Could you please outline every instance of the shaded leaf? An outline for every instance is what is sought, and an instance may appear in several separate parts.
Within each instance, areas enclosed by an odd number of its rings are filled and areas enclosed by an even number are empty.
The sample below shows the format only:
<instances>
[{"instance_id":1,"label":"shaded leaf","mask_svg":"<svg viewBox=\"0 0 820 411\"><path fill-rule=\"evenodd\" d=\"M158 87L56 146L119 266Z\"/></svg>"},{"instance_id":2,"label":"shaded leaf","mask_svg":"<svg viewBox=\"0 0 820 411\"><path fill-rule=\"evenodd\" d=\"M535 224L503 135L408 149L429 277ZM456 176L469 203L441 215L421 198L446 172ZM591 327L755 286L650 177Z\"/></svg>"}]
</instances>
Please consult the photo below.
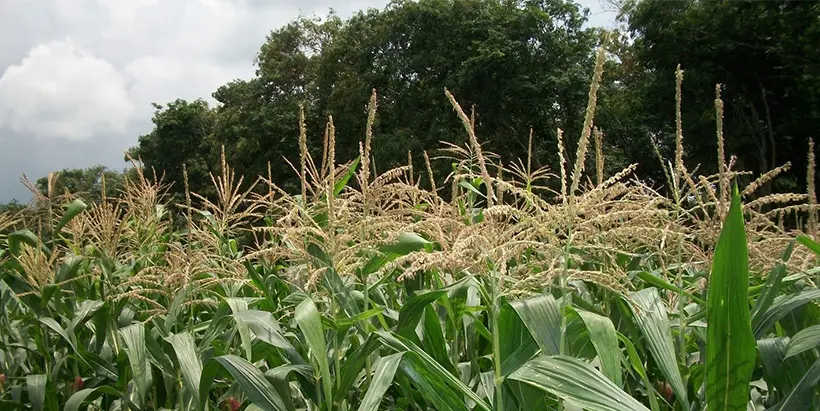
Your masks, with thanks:
<instances>
[{"instance_id":1,"label":"shaded leaf","mask_svg":"<svg viewBox=\"0 0 820 411\"><path fill-rule=\"evenodd\" d=\"M553 356L543 355L530 361L509 376L510 379L516 380L549 392L558 397L576 404L590 411L649 411L647 408L618 387L604 375L591 366L575 358L557 355Z\"/></svg>"}]
</instances>

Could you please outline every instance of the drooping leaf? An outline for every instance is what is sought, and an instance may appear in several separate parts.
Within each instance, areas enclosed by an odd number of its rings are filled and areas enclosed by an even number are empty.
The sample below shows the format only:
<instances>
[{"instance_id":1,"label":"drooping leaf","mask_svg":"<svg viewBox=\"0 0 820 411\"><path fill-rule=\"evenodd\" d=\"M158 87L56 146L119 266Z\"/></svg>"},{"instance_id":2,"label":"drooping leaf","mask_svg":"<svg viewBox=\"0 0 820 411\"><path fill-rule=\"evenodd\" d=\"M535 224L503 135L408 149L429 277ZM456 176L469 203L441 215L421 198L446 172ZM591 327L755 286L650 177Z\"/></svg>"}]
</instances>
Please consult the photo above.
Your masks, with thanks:
<instances>
[{"instance_id":1,"label":"drooping leaf","mask_svg":"<svg viewBox=\"0 0 820 411\"><path fill-rule=\"evenodd\" d=\"M168 342L172 345L181 371L184 386L197 401L201 398L201 392L199 396L200 382L203 369L202 362L197 354L196 347L193 336L188 332L175 334L167 338ZM201 408L204 404L198 404Z\"/></svg>"},{"instance_id":2,"label":"drooping leaf","mask_svg":"<svg viewBox=\"0 0 820 411\"><path fill-rule=\"evenodd\" d=\"M405 352L400 368L405 375L416 383L424 385L431 389L437 387L447 387L447 391L441 388L443 397L438 398L444 404L452 404L453 394L458 396L461 406L457 406L453 409L464 409L464 397L472 400L480 410L490 411L490 406L459 379L444 368L418 346L400 335L383 331L377 331L376 335L384 344L397 352Z\"/></svg>"},{"instance_id":3,"label":"drooping leaf","mask_svg":"<svg viewBox=\"0 0 820 411\"><path fill-rule=\"evenodd\" d=\"M551 295L541 295L533 297L514 301L509 304L515 311L526 326L542 351L542 353L550 355L558 354L560 349L561 329L561 322L560 303Z\"/></svg>"},{"instance_id":4,"label":"drooping leaf","mask_svg":"<svg viewBox=\"0 0 820 411\"><path fill-rule=\"evenodd\" d=\"M296 307L294 318L302 332L309 348L318 365L322 380L321 382L326 401L332 401L332 389L333 383L331 380L330 368L327 354L328 352L324 331L320 315L315 304L311 298L306 298Z\"/></svg>"},{"instance_id":5,"label":"drooping leaf","mask_svg":"<svg viewBox=\"0 0 820 411\"><path fill-rule=\"evenodd\" d=\"M248 361L252 359L252 350L249 329L247 324L242 321L237 321L237 329L240 336L241 343ZM247 300L239 298L226 298L225 300L230 307L233 314L235 315L240 312L248 310L248 304Z\"/></svg>"},{"instance_id":6,"label":"drooping leaf","mask_svg":"<svg viewBox=\"0 0 820 411\"><path fill-rule=\"evenodd\" d=\"M626 348L627 356L630 364L635 371L642 378L647 395L649 399L650 405L652 411L659 411L660 408L652 384L647 375L642 363L643 360L637 352L632 342L627 337L620 333L618 333L618 337L621 342L623 342Z\"/></svg>"},{"instance_id":7,"label":"drooping leaf","mask_svg":"<svg viewBox=\"0 0 820 411\"><path fill-rule=\"evenodd\" d=\"M422 324L423 335L422 342L423 348L439 363L443 365L450 371L454 371L455 369L447 353L447 345L439 318L433 306L427 306L424 312L424 318Z\"/></svg>"},{"instance_id":8,"label":"drooping leaf","mask_svg":"<svg viewBox=\"0 0 820 411\"><path fill-rule=\"evenodd\" d=\"M776 323L795 309L816 300L820 299L820 290L816 289L809 289L811 290L802 291L796 294L782 295L775 298L771 306L761 315L759 324L754 329L754 334L755 338L762 338L768 330Z\"/></svg>"},{"instance_id":9,"label":"drooping leaf","mask_svg":"<svg viewBox=\"0 0 820 411\"><path fill-rule=\"evenodd\" d=\"M706 305L704 300L672 284L665 279L651 272L645 271L637 271L637 277L651 285L663 289L686 295L690 299L700 304Z\"/></svg>"},{"instance_id":10,"label":"drooping leaf","mask_svg":"<svg viewBox=\"0 0 820 411\"><path fill-rule=\"evenodd\" d=\"M806 328L800 331L791 338L788 345L785 358L788 358L793 356L820 346L820 325L815 325Z\"/></svg>"},{"instance_id":11,"label":"drooping leaf","mask_svg":"<svg viewBox=\"0 0 820 411\"><path fill-rule=\"evenodd\" d=\"M282 335L282 331L279 324L270 312L255 310L246 310L234 313L234 317L244 322L257 338L273 346L283 349L293 349L292 344Z\"/></svg>"},{"instance_id":12,"label":"drooping leaf","mask_svg":"<svg viewBox=\"0 0 820 411\"><path fill-rule=\"evenodd\" d=\"M99 387L82 389L71 395L66 402L62 411L78 411L83 404L84 403L93 401L101 395L106 394L116 397L120 397L121 395L119 391L113 387L109 386L101 386Z\"/></svg>"},{"instance_id":13,"label":"drooping leaf","mask_svg":"<svg viewBox=\"0 0 820 411\"><path fill-rule=\"evenodd\" d=\"M811 238L805 235L799 235L796 239L799 243L810 249L812 251L818 256L820 256L820 244L819 244Z\"/></svg>"},{"instance_id":14,"label":"drooping leaf","mask_svg":"<svg viewBox=\"0 0 820 411\"><path fill-rule=\"evenodd\" d=\"M630 304L635 319L643 335L646 345L664 376L672 387L676 396L685 409L689 409L688 395L680 373L671 333L670 325L666 310L656 288L647 288L630 294L631 299L635 305Z\"/></svg>"},{"instance_id":15,"label":"drooping leaf","mask_svg":"<svg viewBox=\"0 0 820 411\"><path fill-rule=\"evenodd\" d=\"M133 379L137 389L137 398L135 402L138 406L142 406L145 398L152 384L151 370L147 356L147 351L145 345L145 330L143 324L137 323L119 330L121 336L125 345L126 352L131 369Z\"/></svg>"},{"instance_id":16,"label":"drooping leaf","mask_svg":"<svg viewBox=\"0 0 820 411\"><path fill-rule=\"evenodd\" d=\"M773 407L766 411L808 411L812 409L812 404L818 401L814 393L820 381L820 358L812 366L803 376L791 392L781 401Z\"/></svg>"},{"instance_id":17,"label":"drooping leaf","mask_svg":"<svg viewBox=\"0 0 820 411\"><path fill-rule=\"evenodd\" d=\"M732 202L724 223L715 251L707 294L707 330L705 372L705 389L707 406L712 410L745 411L749 400L749 385L757 356L755 339L752 333L750 309L748 303L749 264L747 244L739 192L735 184L733 189Z\"/></svg>"},{"instance_id":18,"label":"drooping leaf","mask_svg":"<svg viewBox=\"0 0 820 411\"><path fill-rule=\"evenodd\" d=\"M465 286L470 281L471 277L466 277L444 288L442 288L423 292L412 296L402 305L399 315L399 319L397 327L399 334L406 336L413 332L418 324L424 313L425 308L433 302L438 300L453 291Z\"/></svg>"},{"instance_id":19,"label":"drooping leaf","mask_svg":"<svg viewBox=\"0 0 820 411\"><path fill-rule=\"evenodd\" d=\"M241 390L254 405L265 411L287 411L286 406L275 389L260 370L242 358L232 355L224 355L209 361L203 372L199 388L199 410L204 411L211 386L220 366L228 371L233 377Z\"/></svg>"},{"instance_id":20,"label":"drooping leaf","mask_svg":"<svg viewBox=\"0 0 820 411\"><path fill-rule=\"evenodd\" d=\"M361 372L365 367L367 359L373 351L380 347L375 335L370 335L360 347L347 356L343 364L335 389L334 399L339 401L346 396L348 392Z\"/></svg>"},{"instance_id":21,"label":"drooping leaf","mask_svg":"<svg viewBox=\"0 0 820 411\"><path fill-rule=\"evenodd\" d=\"M594 313L578 309L577 312L586 326L589 334L590 339L594 346L600 360L603 373L618 387L622 387L622 378L621 369L622 355L619 347L617 334L614 325L610 319Z\"/></svg>"},{"instance_id":22,"label":"drooping leaf","mask_svg":"<svg viewBox=\"0 0 820 411\"><path fill-rule=\"evenodd\" d=\"M786 359L785 356L789 341L788 337L764 338L757 341L760 358L764 369L764 376L768 384L774 387L782 393L790 392L800 379L802 374L809 366L808 363L804 365L802 359L798 356L796 356Z\"/></svg>"},{"instance_id":23,"label":"drooping leaf","mask_svg":"<svg viewBox=\"0 0 820 411\"><path fill-rule=\"evenodd\" d=\"M66 206L66 209L62 217L58 223L55 227L55 232L60 232L65 225L87 208L87 205L83 201L79 199L75 199L74 201Z\"/></svg>"},{"instance_id":24,"label":"drooping leaf","mask_svg":"<svg viewBox=\"0 0 820 411\"><path fill-rule=\"evenodd\" d=\"M399 234L396 242L379 247L379 254L369 260L361 270L361 275L368 275L373 273L380 269L390 262L397 258L422 249L426 246L431 244L430 242L417 234L410 232L403 232Z\"/></svg>"},{"instance_id":25,"label":"drooping leaf","mask_svg":"<svg viewBox=\"0 0 820 411\"><path fill-rule=\"evenodd\" d=\"M47 376L44 374L38 374L36 375L30 375L26 376L26 389L28 397L34 411L43 411L45 402L46 394Z\"/></svg>"},{"instance_id":26,"label":"drooping leaf","mask_svg":"<svg viewBox=\"0 0 820 411\"><path fill-rule=\"evenodd\" d=\"M358 411L376 411L385 393L392 383L400 362L404 353L398 353L382 357L377 365L372 379L371 384L364 397Z\"/></svg>"},{"instance_id":27,"label":"drooping leaf","mask_svg":"<svg viewBox=\"0 0 820 411\"><path fill-rule=\"evenodd\" d=\"M617 386L605 376L593 367L575 358L558 355L542 355L532 360L510 375L510 379L520 381L548 392L558 397L576 404L589 411L649 411L648 409Z\"/></svg>"},{"instance_id":28,"label":"drooping leaf","mask_svg":"<svg viewBox=\"0 0 820 411\"><path fill-rule=\"evenodd\" d=\"M334 187L334 195L338 196L347 184L350 179L355 173L359 163L361 157L358 155L350 165L345 173L339 180L335 182Z\"/></svg>"}]
</instances>

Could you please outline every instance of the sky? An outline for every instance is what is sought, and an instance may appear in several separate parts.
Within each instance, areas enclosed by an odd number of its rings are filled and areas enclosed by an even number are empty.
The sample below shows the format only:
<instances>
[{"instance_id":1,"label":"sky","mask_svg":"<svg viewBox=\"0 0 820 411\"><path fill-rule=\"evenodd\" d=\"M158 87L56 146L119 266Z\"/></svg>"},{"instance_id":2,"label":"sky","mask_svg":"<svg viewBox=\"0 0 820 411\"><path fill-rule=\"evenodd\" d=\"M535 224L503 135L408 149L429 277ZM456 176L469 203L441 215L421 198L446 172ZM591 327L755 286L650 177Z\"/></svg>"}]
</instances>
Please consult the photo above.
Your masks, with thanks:
<instances>
[{"instance_id":1,"label":"sky","mask_svg":"<svg viewBox=\"0 0 820 411\"><path fill-rule=\"evenodd\" d=\"M15 199L26 203L32 196L19 180L24 174L33 181L51 172L67 168L84 168L100 164L119 171L125 167L124 152L137 144L138 137L151 131L152 103L164 103L177 99L209 98L218 87L234 79L248 79L254 75L253 60L268 33L301 15L325 16L331 8L343 17L369 7L384 8L387 0L278 0L0 0L0 203ZM589 26L614 26L615 13L604 9L598 0L576 0L590 11Z\"/></svg>"}]
</instances>

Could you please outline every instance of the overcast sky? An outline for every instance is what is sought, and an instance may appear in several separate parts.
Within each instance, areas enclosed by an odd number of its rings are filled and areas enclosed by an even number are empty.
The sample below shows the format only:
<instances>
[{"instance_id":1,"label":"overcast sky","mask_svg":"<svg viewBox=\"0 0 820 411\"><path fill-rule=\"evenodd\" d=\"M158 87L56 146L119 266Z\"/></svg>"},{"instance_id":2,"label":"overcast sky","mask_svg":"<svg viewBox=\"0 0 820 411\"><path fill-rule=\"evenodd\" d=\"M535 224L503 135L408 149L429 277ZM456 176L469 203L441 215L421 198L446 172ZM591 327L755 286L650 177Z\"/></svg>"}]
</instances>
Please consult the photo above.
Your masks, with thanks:
<instances>
[{"instance_id":1,"label":"overcast sky","mask_svg":"<svg viewBox=\"0 0 820 411\"><path fill-rule=\"evenodd\" d=\"M362 8L385 6L386 0L306 0L0 0L0 203L16 199L27 202L31 196L19 181L23 173L33 180L55 170L103 165L116 169L124 169L123 152L137 143L138 136L151 131L152 102L165 103L176 98L208 98L217 87L237 78L250 78L254 71L252 60L269 32L302 14L324 16L331 7L344 17ZM580 0L591 11L590 25L613 25L614 13L602 10L598 0Z\"/></svg>"}]
</instances>

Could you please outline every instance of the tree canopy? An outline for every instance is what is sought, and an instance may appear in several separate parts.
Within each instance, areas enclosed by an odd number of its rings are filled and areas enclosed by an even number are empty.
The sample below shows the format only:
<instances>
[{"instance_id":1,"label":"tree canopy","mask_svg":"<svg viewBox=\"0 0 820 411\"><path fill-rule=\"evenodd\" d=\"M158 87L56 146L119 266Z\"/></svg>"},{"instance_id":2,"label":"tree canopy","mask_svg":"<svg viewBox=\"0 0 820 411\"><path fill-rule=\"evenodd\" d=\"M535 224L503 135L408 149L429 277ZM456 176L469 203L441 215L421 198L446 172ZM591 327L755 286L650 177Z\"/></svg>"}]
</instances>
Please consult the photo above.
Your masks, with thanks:
<instances>
[{"instance_id":1,"label":"tree canopy","mask_svg":"<svg viewBox=\"0 0 820 411\"><path fill-rule=\"evenodd\" d=\"M378 115L374 130L379 143L374 145L375 166L384 169L406 161L407 153L440 148L439 141L462 142L464 131L443 93L447 87L465 108L475 107L478 132L488 149L511 161L526 154L528 130L534 128L538 162L547 163L553 156L556 128L561 127L570 135L580 135L596 38L594 31L582 27L585 17L578 5L566 0L499 1L495 0L398 0L381 10L361 11L345 21L332 13L325 19L300 18L270 34L258 53L256 77L234 81L219 88L212 96L220 103L213 109L203 103L178 101L156 111L154 132L142 137L134 152L149 166L164 171L167 179L180 183L182 162L187 164L191 189L204 190L202 176L215 161L218 148L224 145L229 162L243 175L266 175L269 160L275 184L293 189L295 173L284 159L297 160L299 105L304 103L311 150L317 159L321 155L323 131L330 115L335 125L338 158L348 160L358 155L358 143L364 136L367 103L372 89L378 90Z\"/></svg>"},{"instance_id":2,"label":"tree canopy","mask_svg":"<svg viewBox=\"0 0 820 411\"><path fill-rule=\"evenodd\" d=\"M684 71L682 115L688 160L708 171L716 164L717 145L716 141L715 88L718 84L725 104L724 125L727 154L737 155L738 168L763 173L790 160L794 166L792 179L779 182L804 183L808 139L820 130L820 30L820 3L795 1L761 1L757 2L684 0L678 1L644 0L625 3L623 10L633 42L626 51L628 63L623 89L620 118L630 126L616 131L657 135L667 147L674 147L674 72L678 63Z\"/></svg>"}]
</instances>

